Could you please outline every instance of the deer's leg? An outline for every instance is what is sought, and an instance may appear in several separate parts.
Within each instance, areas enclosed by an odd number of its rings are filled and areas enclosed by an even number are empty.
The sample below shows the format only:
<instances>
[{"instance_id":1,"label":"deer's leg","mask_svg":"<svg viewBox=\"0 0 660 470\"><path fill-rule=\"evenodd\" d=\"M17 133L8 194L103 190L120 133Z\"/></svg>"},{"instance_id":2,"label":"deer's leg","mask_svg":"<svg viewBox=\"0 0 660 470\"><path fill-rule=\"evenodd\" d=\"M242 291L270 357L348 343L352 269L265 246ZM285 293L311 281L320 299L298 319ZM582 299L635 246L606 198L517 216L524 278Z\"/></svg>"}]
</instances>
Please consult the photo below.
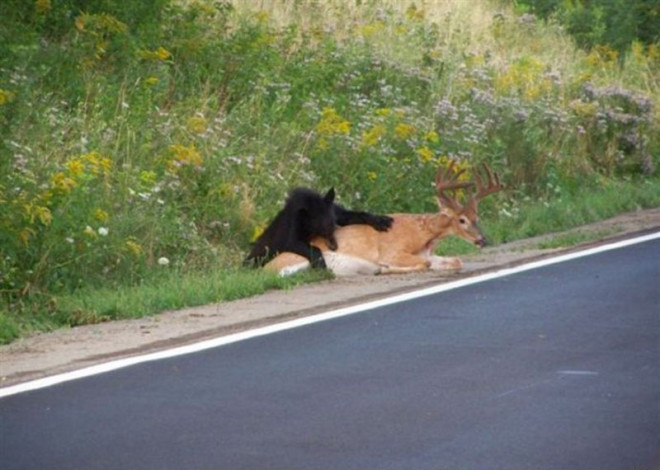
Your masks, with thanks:
<instances>
[{"instance_id":1,"label":"deer's leg","mask_svg":"<svg viewBox=\"0 0 660 470\"><path fill-rule=\"evenodd\" d=\"M295 253L287 252L279 254L266 264L263 268L267 271L278 273L282 276L290 275L308 268L310 267L310 263L308 259Z\"/></svg>"},{"instance_id":2,"label":"deer's leg","mask_svg":"<svg viewBox=\"0 0 660 470\"><path fill-rule=\"evenodd\" d=\"M328 267L338 277L362 274L375 274L380 273L381 267L377 264L369 261L365 259L339 252L326 251L324 254L324 258Z\"/></svg>"},{"instance_id":3,"label":"deer's leg","mask_svg":"<svg viewBox=\"0 0 660 470\"><path fill-rule=\"evenodd\" d=\"M428 270L430 266L430 262L427 258L412 254L404 253L398 253L388 257L382 265L381 272L383 274L390 274L414 272Z\"/></svg>"},{"instance_id":4,"label":"deer's leg","mask_svg":"<svg viewBox=\"0 0 660 470\"><path fill-rule=\"evenodd\" d=\"M458 271L462 268L463 264L460 258L454 257L447 257L432 255L430 258L430 270L447 271Z\"/></svg>"},{"instance_id":5,"label":"deer's leg","mask_svg":"<svg viewBox=\"0 0 660 470\"><path fill-rule=\"evenodd\" d=\"M305 242L297 240L286 245L282 250L282 252L289 252L297 254L309 260L312 268L320 268L324 269L327 267L320 249Z\"/></svg>"}]
</instances>

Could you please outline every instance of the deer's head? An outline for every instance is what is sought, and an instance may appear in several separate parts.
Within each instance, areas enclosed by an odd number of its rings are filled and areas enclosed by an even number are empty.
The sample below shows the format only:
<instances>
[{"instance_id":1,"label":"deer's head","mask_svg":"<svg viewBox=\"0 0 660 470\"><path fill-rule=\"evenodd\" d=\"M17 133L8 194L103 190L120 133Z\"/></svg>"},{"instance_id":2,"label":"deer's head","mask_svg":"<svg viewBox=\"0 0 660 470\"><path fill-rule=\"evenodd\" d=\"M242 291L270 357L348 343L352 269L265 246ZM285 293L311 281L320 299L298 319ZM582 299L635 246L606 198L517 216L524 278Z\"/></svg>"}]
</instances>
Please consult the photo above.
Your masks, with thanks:
<instances>
[{"instance_id":1,"label":"deer's head","mask_svg":"<svg viewBox=\"0 0 660 470\"><path fill-rule=\"evenodd\" d=\"M497 174L491 171L485 163L473 169L474 181L459 181L460 176L464 173L465 169L455 171L455 162L452 161L446 169L439 168L436 175L435 182L440 213L450 218L450 232L480 247L486 246L487 242L485 237L479 226L478 213L478 201L490 194L500 191L502 187ZM446 193L450 191L455 191L459 189L465 189L468 194L465 202L461 205L456 194L452 197ZM485 184L480 172L484 172L486 179Z\"/></svg>"}]
</instances>

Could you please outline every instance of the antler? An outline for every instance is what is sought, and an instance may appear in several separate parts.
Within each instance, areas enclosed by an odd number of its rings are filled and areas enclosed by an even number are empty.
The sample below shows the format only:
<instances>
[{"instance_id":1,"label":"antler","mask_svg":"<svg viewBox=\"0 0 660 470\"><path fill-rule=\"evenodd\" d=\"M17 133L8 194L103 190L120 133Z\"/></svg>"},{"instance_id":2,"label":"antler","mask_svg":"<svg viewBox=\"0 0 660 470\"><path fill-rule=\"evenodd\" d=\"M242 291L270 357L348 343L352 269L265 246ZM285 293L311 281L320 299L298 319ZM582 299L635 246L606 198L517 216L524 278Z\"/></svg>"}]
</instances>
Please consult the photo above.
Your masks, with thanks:
<instances>
[{"instance_id":1,"label":"antler","mask_svg":"<svg viewBox=\"0 0 660 470\"><path fill-rule=\"evenodd\" d=\"M475 186L476 188L475 192L468 197L469 204L476 210L476 203L488 195L500 191L502 187L497 173L491 170L486 163L481 164L481 170L485 175L485 181L480 172L480 168L476 166L473 170L474 176L474 181L461 182L457 181L466 170L465 168L455 171L456 162L452 160L445 170L441 166L436 173L435 182L438 198L441 204L450 208L455 211L463 209L454 196L450 197L445 191L453 190Z\"/></svg>"},{"instance_id":2,"label":"antler","mask_svg":"<svg viewBox=\"0 0 660 470\"><path fill-rule=\"evenodd\" d=\"M487 182L485 186L477 168L475 168L474 177L477 192L472 197L477 201L490 194L500 191L502 188L498 175L490 169L485 162L481 165L487 177Z\"/></svg>"},{"instance_id":3,"label":"antler","mask_svg":"<svg viewBox=\"0 0 660 470\"><path fill-rule=\"evenodd\" d=\"M435 178L436 189L438 198L442 204L447 206L456 211L460 210L460 206L456 200L445 193L445 191L465 188L470 187L475 183L471 182L459 182L458 178L465 172L465 168L454 172L454 169L456 162L452 160L444 172L442 167L439 167Z\"/></svg>"}]
</instances>

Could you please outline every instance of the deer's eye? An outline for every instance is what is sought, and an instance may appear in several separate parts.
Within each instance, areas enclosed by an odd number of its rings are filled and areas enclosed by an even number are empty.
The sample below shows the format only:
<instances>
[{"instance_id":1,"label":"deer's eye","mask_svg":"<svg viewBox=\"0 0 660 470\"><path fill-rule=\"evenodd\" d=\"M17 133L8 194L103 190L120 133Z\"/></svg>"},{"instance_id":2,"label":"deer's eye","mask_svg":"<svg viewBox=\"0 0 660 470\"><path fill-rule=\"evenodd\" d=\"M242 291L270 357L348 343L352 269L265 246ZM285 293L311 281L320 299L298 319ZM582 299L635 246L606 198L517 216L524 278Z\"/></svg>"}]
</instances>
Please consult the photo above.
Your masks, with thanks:
<instances>
[{"instance_id":1,"label":"deer's eye","mask_svg":"<svg viewBox=\"0 0 660 470\"><path fill-rule=\"evenodd\" d=\"M462 225L467 225L468 223L468 221L466 217L462 216L459 219L459 223Z\"/></svg>"}]
</instances>

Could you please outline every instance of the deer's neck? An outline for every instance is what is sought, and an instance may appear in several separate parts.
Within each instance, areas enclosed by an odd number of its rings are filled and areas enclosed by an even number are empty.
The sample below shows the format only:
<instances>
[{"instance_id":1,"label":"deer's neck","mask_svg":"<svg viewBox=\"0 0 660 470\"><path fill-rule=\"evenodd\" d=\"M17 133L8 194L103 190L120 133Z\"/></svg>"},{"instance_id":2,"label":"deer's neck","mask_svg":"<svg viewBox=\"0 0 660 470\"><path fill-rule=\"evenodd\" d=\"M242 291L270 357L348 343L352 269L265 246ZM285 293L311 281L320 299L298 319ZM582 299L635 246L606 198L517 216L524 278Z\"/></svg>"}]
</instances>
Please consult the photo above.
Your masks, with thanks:
<instances>
[{"instance_id":1,"label":"deer's neck","mask_svg":"<svg viewBox=\"0 0 660 470\"><path fill-rule=\"evenodd\" d=\"M443 212L441 212L434 214L426 214L423 221L425 230L428 234L430 241L441 239L453 233L453 221L454 217L447 213Z\"/></svg>"}]
</instances>

